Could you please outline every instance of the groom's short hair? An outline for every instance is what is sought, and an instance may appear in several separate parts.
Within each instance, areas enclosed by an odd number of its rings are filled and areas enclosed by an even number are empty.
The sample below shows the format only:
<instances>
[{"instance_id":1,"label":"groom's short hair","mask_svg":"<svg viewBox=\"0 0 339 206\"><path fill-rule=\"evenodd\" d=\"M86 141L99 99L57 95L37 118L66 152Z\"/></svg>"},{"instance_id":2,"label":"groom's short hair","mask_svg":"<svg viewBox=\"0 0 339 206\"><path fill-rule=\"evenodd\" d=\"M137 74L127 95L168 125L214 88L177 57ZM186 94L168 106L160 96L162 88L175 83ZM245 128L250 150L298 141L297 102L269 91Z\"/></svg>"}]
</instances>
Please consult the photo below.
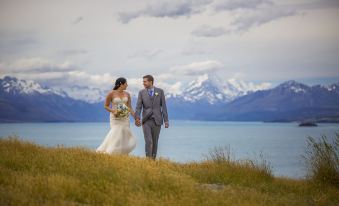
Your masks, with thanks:
<instances>
[{"instance_id":1,"label":"groom's short hair","mask_svg":"<svg viewBox=\"0 0 339 206\"><path fill-rule=\"evenodd\" d=\"M153 81L151 82L154 83L154 79L152 75L146 75L142 77L145 78L149 81Z\"/></svg>"}]
</instances>

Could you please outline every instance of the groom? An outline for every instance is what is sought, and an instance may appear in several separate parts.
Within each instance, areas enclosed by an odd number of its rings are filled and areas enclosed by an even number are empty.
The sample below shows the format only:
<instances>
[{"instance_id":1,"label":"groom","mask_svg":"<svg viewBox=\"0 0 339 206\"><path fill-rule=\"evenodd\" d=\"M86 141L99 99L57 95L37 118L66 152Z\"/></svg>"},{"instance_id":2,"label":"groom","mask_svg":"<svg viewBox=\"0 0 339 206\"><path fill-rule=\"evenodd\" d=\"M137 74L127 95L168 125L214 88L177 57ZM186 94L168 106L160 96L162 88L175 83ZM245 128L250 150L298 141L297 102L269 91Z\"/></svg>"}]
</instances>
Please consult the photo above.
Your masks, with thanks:
<instances>
[{"instance_id":1,"label":"groom","mask_svg":"<svg viewBox=\"0 0 339 206\"><path fill-rule=\"evenodd\" d=\"M143 76L143 84L146 89L139 91L138 98L136 106L135 115L135 123L139 128L142 124L145 142L145 149L146 157L150 158L155 159L157 154L158 141L162 123L165 122L165 128L168 128L169 126L166 102L164 92L162 89L153 86L154 82L154 78L150 75ZM142 118L140 121L140 115L142 109Z\"/></svg>"}]
</instances>

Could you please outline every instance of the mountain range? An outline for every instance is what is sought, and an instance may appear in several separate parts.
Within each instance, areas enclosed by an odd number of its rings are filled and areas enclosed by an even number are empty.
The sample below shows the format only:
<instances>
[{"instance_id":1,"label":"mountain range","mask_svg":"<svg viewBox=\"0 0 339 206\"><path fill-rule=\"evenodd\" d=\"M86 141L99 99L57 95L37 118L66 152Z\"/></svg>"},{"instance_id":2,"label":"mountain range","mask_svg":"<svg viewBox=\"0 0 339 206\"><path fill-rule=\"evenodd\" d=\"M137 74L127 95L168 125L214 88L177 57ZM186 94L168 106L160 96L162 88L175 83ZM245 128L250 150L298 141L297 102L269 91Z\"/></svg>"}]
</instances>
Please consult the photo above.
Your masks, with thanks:
<instances>
[{"instance_id":1,"label":"mountain range","mask_svg":"<svg viewBox=\"0 0 339 206\"><path fill-rule=\"evenodd\" d=\"M217 113L213 113L210 115L203 113L197 116L202 116L206 119L213 120L236 121L276 121L280 122L299 121L305 121L330 122L339 120L339 83L333 84L326 86L321 85L309 86L292 80L283 83L272 89L257 91L240 97L228 103Z\"/></svg>"},{"instance_id":2,"label":"mountain range","mask_svg":"<svg viewBox=\"0 0 339 206\"><path fill-rule=\"evenodd\" d=\"M224 81L215 76L206 74L189 83L185 89L179 94L166 93L166 96L170 119L205 120L228 121L301 121L305 120L324 121L339 121L339 83L328 85L318 85L310 86L291 80L272 88L265 84L255 85L241 81L231 80ZM50 88L33 81L18 79L14 77L6 76L0 80L0 122L57 122L108 121L108 115L103 107L106 91L96 88L75 86L67 88ZM132 97L132 102L136 103L136 96Z\"/></svg>"}]
</instances>

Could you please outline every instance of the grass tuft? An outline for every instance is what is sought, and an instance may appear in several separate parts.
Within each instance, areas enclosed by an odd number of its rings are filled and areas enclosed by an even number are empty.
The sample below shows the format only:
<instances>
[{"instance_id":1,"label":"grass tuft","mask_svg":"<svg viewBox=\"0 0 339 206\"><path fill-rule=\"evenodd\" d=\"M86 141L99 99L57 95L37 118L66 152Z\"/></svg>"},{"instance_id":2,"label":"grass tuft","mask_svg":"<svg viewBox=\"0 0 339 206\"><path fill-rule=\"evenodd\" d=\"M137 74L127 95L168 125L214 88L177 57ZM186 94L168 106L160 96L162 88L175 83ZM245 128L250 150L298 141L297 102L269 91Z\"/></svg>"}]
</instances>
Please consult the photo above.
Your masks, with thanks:
<instances>
[{"instance_id":1,"label":"grass tuft","mask_svg":"<svg viewBox=\"0 0 339 206\"><path fill-rule=\"evenodd\" d=\"M308 175L308 179L309 179L317 183L330 184L339 188L339 135L337 132L332 142L330 142L326 136L322 136L319 141L312 137L307 137L307 149L305 153L304 157L307 168Z\"/></svg>"}]
</instances>

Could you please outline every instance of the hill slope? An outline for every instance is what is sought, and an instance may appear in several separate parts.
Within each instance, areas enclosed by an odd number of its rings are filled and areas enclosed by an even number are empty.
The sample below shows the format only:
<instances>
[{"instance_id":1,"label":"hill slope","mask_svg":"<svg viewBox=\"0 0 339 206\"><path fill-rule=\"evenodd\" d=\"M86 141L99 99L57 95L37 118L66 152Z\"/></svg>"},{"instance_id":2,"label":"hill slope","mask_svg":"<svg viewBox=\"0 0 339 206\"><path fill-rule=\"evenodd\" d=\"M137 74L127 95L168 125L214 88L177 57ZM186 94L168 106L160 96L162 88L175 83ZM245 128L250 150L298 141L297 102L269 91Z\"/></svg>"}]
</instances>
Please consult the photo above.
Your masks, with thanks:
<instances>
[{"instance_id":1,"label":"hill slope","mask_svg":"<svg viewBox=\"0 0 339 206\"><path fill-rule=\"evenodd\" d=\"M339 201L339 193L338 189L328 186L313 185L303 180L293 180L273 177L265 170L248 162L219 162L207 161L199 163L193 163L181 164L163 160L154 161L130 156L126 156L98 154L85 148L65 148L61 147L51 148L42 147L35 144L21 141L15 138L0 138L0 205L7 205L299 205L336 205Z\"/></svg>"}]
</instances>

